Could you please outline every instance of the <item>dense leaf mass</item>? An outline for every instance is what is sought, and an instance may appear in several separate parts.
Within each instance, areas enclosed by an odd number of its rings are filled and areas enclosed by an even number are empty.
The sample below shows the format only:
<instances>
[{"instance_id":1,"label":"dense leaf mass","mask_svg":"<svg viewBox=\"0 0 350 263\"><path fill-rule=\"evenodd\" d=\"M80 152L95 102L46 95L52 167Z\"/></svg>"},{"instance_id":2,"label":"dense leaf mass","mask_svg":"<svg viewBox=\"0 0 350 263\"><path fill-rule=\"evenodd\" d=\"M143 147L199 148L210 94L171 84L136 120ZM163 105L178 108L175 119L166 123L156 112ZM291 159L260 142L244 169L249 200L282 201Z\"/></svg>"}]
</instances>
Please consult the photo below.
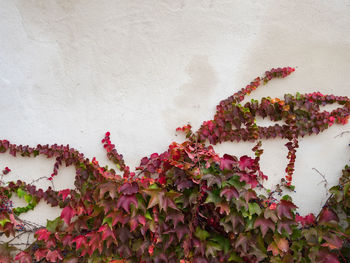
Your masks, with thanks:
<instances>
[{"instance_id":1,"label":"dense leaf mass","mask_svg":"<svg viewBox=\"0 0 350 263\"><path fill-rule=\"evenodd\" d=\"M31 157L42 155L56 160L52 174L47 178L52 181L61 165L74 166L76 170L75 189L55 191L50 187L45 191L22 181L4 183L2 178L12 171L7 167L3 170L0 185L0 236L20 236L22 231L28 231L28 223L20 219L20 214L27 212L43 201L62 209L61 216L52 221L48 220L46 227L34 226L35 241L22 250L13 245L14 238L0 244L0 262L62 262L66 263L87 262L182 262L273 262L277 263L302 262L350 262L350 168L346 165L338 184L330 189L331 195L318 215L301 216L296 212L297 208L288 195L282 196L283 191L293 191L292 179L299 137L319 133L336 123L346 124L350 114L350 98L318 93L307 94L285 95L283 99L269 97L241 104L246 95L274 78L284 78L293 72L294 68L286 67L271 70L219 104L213 120L205 121L197 132L192 132L190 124L176 130L185 133L187 140L182 143L173 142L165 152L142 158L137 175L131 171L111 142L109 131L102 141L108 158L113 161L120 172L101 166L95 158L90 160L81 153L68 146L50 145L40 145L33 147L12 144L6 140L0 140L0 152ZM280 184L271 190L264 189L263 182L268 177L261 171L259 163L263 151L261 140L277 137L288 139L288 164ZM257 141L253 150L255 157L225 155L220 158L211 145L226 141ZM267 117L274 121L284 120L284 124L265 127L258 126L255 120L256 116ZM27 206L13 208L10 200L13 194L26 200ZM320 106L336 103L342 106L330 112L320 110Z\"/></svg>"}]
</instances>

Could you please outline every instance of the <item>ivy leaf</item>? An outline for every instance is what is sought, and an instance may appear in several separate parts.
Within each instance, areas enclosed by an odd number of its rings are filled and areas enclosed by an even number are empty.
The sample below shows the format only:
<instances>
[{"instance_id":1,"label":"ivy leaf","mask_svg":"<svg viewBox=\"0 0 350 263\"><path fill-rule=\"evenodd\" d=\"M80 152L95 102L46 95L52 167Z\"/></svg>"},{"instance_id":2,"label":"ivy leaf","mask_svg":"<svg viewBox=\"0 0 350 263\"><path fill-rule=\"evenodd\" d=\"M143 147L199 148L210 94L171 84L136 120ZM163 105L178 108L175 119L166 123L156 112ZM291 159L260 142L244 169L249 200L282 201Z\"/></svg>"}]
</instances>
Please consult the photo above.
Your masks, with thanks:
<instances>
[{"instance_id":1,"label":"ivy leaf","mask_svg":"<svg viewBox=\"0 0 350 263\"><path fill-rule=\"evenodd\" d=\"M292 230L290 226L293 225L295 225L295 221L289 220L284 220L282 221L283 220L279 221L277 225L277 229L280 234L282 234L282 230L284 229L289 235L291 235L293 231Z\"/></svg>"},{"instance_id":2,"label":"ivy leaf","mask_svg":"<svg viewBox=\"0 0 350 263\"><path fill-rule=\"evenodd\" d=\"M250 215L254 215L255 214L260 215L262 211L259 205L257 204L259 203L248 203L248 207L249 213Z\"/></svg>"},{"instance_id":3,"label":"ivy leaf","mask_svg":"<svg viewBox=\"0 0 350 263\"><path fill-rule=\"evenodd\" d=\"M54 251L49 250L46 256L46 259L50 262L58 262L58 259L62 260L63 258L61 254L60 254L58 250L54 250Z\"/></svg>"},{"instance_id":4,"label":"ivy leaf","mask_svg":"<svg viewBox=\"0 0 350 263\"><path fill-rule=\"evenodd\" d=\"M102 233L102 241L104 241L111 237L112 239L116 241L116 238L113 232L109 227L108 225L104 225L100 227L98 231L100 233Z\"/></svg>"},{"instance_id":5,"label":"ivy leaf","mask_svg":"<svg viewBox=\"0 0 350 263\"><path fill-rule=\"evenodd\" d=\"M214 190L210 192L209 192L207 197L205 203L209 203L211 202L215 204L217 204L221 202L222 200L221 196L220 198L219 190Z\"/></svg>"},{"instance_id":6,"label":"ivy leaf","mask_svg":"<svg viewBox=\"0 0 350 263\"><path fill-rule=\"evenodd\" d=\"M177 226L175 229L175 232L177 236L179 241L181 241L182 237L184 237L184 235L189 233L189 231L188 226L182 225L181 226Z\"/></svg>"},{"instance_id":7,"label":"ivy leaf","mask_svg":"<svg viewBox=\"0 0 350 263\"><path fill-rule=\"evenodd\" d=\"M97 247L98 248L101 254L103 247L103 242L101 242L101 235L97 232L92 232L88 234L87 235L88 238L89 236L90 240L88 244L92 251L95 251Z\"/></svg>"},{"instance_id":8,"label":"ivy leaf","mask_svg":"<svg viewBox=\"0 0 350 263\"><path fill-rule=\"evenodd\" d=\"M54 233L55 233L57 228L62 225L63 222L62 221L60 217L57 217L57 218L51 221L52 220L47 220L47 223L46 228L49 232Z\"/></svg>"},{"instance_id":9,"label":"ivy leaf","mask_svg":"<svg viewBox=\"0 0 350 263\"><path fill-rule=\"evenodd\" d=\"M231 187L224 188L220 193L220 197L225 196L227 201L230 201L233 197L238 198L239 196L239 194L235 187L231 186Z\"/></svg>"},{"instance_id":10,"label":"ivy leaf","mask_svg":"<svg viewBox=\"0 0 350 263\"><path fill-rule=\"evenodd\" d=\"M124 195L132 195L138 193L139 188L137 184L138 183L132 182L134 183L125 183L120 187L118 192L123 194Z\"/></svg>"},{"instance_id":11,"label":"ivy leaf","mask_svg":"<svg viewBox=\"0 0 350 263\"><path fill-rule=\"evenodd\" d=\"M231 170L233 167L233 165L237 164L238 161L236 157L235 156L227 155L229 154L224 154L223 158L220 158L220 169L223 170Z\"/></svg>"},{"instance_id":12,"label":"ivy leaf","mask_svg":"<svg viewBox=\"0 0 350 263\"><path fill-rule=\"evenodd\" d=\"M172 220L173 224L174 224L174 228L176 228L177 224L180 222L184 223L184 215L182 213L178 212L170 212L166 214L166 219L165 221L167 222L171 220Z\"/></svg>"},{"instance_id":13,"label":"ivy leaf","mask_svg":"<svg viewBox=\"0 0 350 263\"><path fill-rule=\"evenodd\" d=\"M267 220L269 217L272 221L276 223L278 220L278 218L276 214L276 211L271 209L265 209L264 212L264 216Z\"/></svg>"},{"instance_id":14,"label":"ivy leaf","mask_svg":"<svg viewBox=\"0 0 350 263\"><path fill-rule=\"evenodd\" d=\"M279 253L280 253L277 245L274 241L271 243L270 243L267 249L267 251L271 251L274 257L275 256L279 255Z\"/></svg>"},{"instance_id":15,"label":"ivy leaf","mask_svg":"<svg viewBox=\"0 0 350 263\"><path fill-rule=\"evenodd\" d=\"M117 208L118 208L122 207L128 214L129 212L131 203L132 204L134 204L137 209L138 204L137 199L135 195L123 195L119 197L117 204Z\"/></svg>"},{"instance_id":16,"label":"ivy leaf","mask_svg":"<svg viewBox=\"0 0 350 263\"><path fill-rule=\"evenodd\" d=\"M78 263L78 258L74 257L70 257L72 258L65 258L62 263Z\"/></svg>"},{"instance_id":17,"label":"ivy leaf","mask_svg":"<svg viewBox=\"0 0 350 263\"><path fill-rule=\"evenodd\" d=\"M160 196L164 196L164 194L161 189L146 189L148 190L143 190L147 195L151 196L150 201L149 201L147 209L149 209L158 204L159 204L159 198Z\"/></svg>"},{"instance_id":18,"label":"ivy leaf","mask_svg":"<svg viewBox=\"0 0 350 263\"><path fill-rule=\"evenodd\" d=\"M201 240L201 241L205 241L210 235L206 230L204 230L197 226L195 234L195 236Z\"/></svg>"},{"instance_id":19,"label":"ivy leaf","mask_svg":"<svg viewBox=\"0 0 350 263\"><path fill-rule=\"evenodd\" d=\"M291 219L293 219L293 215L292 210L297 208L297 206L292 203L292 202L284 200L280 200L280 202L277 207L277 213L279 218L282 219L284 217Z\"/></svg>"},{"instance_id":20,"label":"ivy leaf","mask_svg":"<svg viewBox=\"0 0 350 263\"><path fill-rule=\"evenodd\" d=\"M39 261L44 258L45 258L49 250L47 249L39 249L35 251L34 256L37 261Z\"/></svg>"},{"instance_id":21,"label":"ivy leaf","mask_svg":"<svg viewBox=\"0 0 350 263\"><path fill-rule=\"evenodd\" d=\"M73 208L72 208L68 205L62 210L60 218L63 219L66 224L69 225L72 218L73 216L74 218L75 212Z\"/></svg>"},{"instance_id":22,"label":"ivy leaf","mask_svg":"<svg viewBox=\"0 0 350 263\"><path fill-rule=\"evenodd\" d=\"M289 250L289 246L288 241L284 238L276 238L275 241L277 245L278 249L284 253L288 252Z\"/></svg>"},{"instance_id":23,"label":"ivy leaf","mask_svg":"<svg viewBox=\"0 0 350 263\"><path fill-rule=\"evenodd\" d=\"M330 247L328 248L332 250L334 249L338 250L342 248L343 242L337 235L331 233L326 236L322 236L324 237L322 238L328 242L323 243L322 246L325 247Z\"/></svg>"},{"instance_id":24,"label":"ivy leaf","mask_svg":"<svg viewBox=\"0 0 350 263\"><path fill-rule=\"evenodd\" d=\"M258 185L258 181L256 179L256 175L254 174L244 173L240 173L240 180L241 182L245 182L246 184L250 184L252 188L254 188Z\"/></svg>"},{"instance_id":25,"label":"ivy leaf","mask_svg":"<svg viewBox=\"0 0 350 263\"><path fill-rule=\"evenodd\" d=\"M333 223L339 222L339 218L338 217L334 211L327 207L323 208L320 214L319 221L320 224L324 224Z\"/></svg>"},{"instance_id":26,"label":"ivy leaf","mask_svg":"<svg viewBox=\"0 0 350 263\"><path fill-rule=\"evenodd\" d=\"M4 226L7 222L11 222L11 220L7 218L0 220L0 224L3 228Z\"/></svg>"},{"instance_id":27,"label":"ivy leaf","mask_svg":"<svg viewBox=\"0 0 350 263\"><path fill-rule=\"evenodd\" d=\"M243 252L247 253L248 249L249 241L248 242L248 237L242 233L240 233L235 244L235 248L237 249L238 247L242 247L243 251Z\"/></svg>"},{"instance_id":28,"label":"ivy leaf","mask_svg":"<svg viewBox=\"0 0 350 263\"><path fill-rule=\"evenodd\" d=\"M223 250L225 254L228 253L228 252L230 248L230 241L226 238L220 235L215 235L212 237L210 237L210 240L216 242L218 245L219 243L220 250Z\"/></svg>"},{"instance_id":29,"label":"ivy leaf","mask_svg":"<svg viewBox=\"0 0 350 263\"><path fill-rule=\"evenodd\" d=\"M253 164L254 166L255 160L251 158L246 155L245 155L241 157L240 158L239 163L239 167L241 170L245 170L247 168L252 168Z\"/></svg>"},{"instance_id":30,"label":"ivy leaf","mask_svg":"<svg viewBox=\"0 0 350 263\"><path fill-rule=\"evenodd\" d=\"M42 229L37 230L35 234L37 237L37 238L39 241L42 240L46 242L49 240L51 234L46 228L42 228Z\"/></svg>"},{"instance_id":31,"label":"ivy leaf","mask_svg":"<svg viewBox=\"0 0 350 263\"><path fill-rule=\"evenodd\" d=\"M260 227L263 237L264 237L269 228L270 229L271 229L273 233L275 230L275 223L270 220L271 219L266 219L262 217L258 217L260 218L257 218L254 224L254 226L255 228Z\"/></svg>"},{"instance_id":32,"label":"ivy leaf","mask_svg":"<svg viewBox=\"0 0 350 263\"><path fill-rule=\"evenodd\" d=\"M26 193L23 189L19 188L17 190L17 194L19 198L23 198L24 197Z\"/></svg>"},{"instance_id":33,"label":"ivy leaf","mask_svg":"<svg viewBox=\"0 0 350 263\"><path fill-rule=\"evenodd\" d=\"M18 260L19 262L20 263L32 263L32 259L30 255L26 252L23 251L21 252L20 253L16 255L15 260Z\"/></svg>"},{"instance_id":34,"label":"ivy leaf","mask_svg":"<svg viewBox=\"0 0 350 263\"><path fill-rule=\"evenodd\" d=\"M105 194L106 193L108 192L111 198L114 199L116 197L116 193L117 189L116 184L114 182L110 181L110 182L105 183L99 186L100 194L100 199L103 199Z\"/></svg>"},{"instance_id":35,"label":"ivy leaf","mask_svg":"<svg viewBox=\"0 0 350 263\"><path fill-rule=\"evenodd\" d=\"M76 248L77 250L80 249L81 245L82 246L86 247L87 245L87 240L86 236L80 235L76 237L70 242L73 243L71 244L76 243Z\"/></svg>"},{"instance_id":36,"label":"ivy leaf","mask_svg":"<svg viewBox=\"0 0 350 263\"><path fill-rule=\"evenodd\" d=\"M257 199L257 196L255 191L251 189L250 189L248 190L244 193L244 196L245 200L248 204L249 201L253 199Z\"/></svg>"},{"instance_id":37,"label":"ivy leaf","mask_svg":"<svg viewBox=\"0 0 350 263\"><path fill-rule=\"evenodd\" d=\"M0 262L5 263L12 263L13 261L13 255L12 257L11 252L16 250L16 248L8 245L8 243L4 243L6 244L0 244Z\"/></svg>"},{"instance_id":38,"label":"ivy leaf","mask_svg":"<svg viewBox=\"0 0 350 263\"><path fill-rule=\"evenodd\" d=\"M239 263L243 263L244 262L242 258L238 256L236 252L231 252L230 256L228 260L231 262L232 261Z\"/></svg>"},{"instance_id":39,"label":"ivy leaf","mask_svg":"<svg viewBox=\"0 0 350 263\"><path fill-rule=\"evenodd\" d=\"M71 192L71 190L69 189L66 189L59 191L58 196L62 196L62 198L64 201Z\"/></svg>"}]
</instances>

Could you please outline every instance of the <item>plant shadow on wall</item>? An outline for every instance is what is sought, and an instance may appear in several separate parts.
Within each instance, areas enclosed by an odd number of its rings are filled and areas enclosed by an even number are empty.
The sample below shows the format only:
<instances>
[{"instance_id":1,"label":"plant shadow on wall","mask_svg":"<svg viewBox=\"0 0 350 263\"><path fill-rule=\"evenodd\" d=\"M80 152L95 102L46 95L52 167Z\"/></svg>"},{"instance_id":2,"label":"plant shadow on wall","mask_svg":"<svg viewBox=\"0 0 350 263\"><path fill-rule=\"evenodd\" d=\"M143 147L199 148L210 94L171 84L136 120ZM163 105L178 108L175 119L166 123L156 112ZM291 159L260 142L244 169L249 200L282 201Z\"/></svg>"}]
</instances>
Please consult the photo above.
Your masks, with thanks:
<instances>
[{"instance_id":1,"label":"plant shadow on wall","mask_svg":"<svg viewBox=\"0 0 350 263\"><path fill-rule=\"evenodd\" d=\"M44 191L22 181L4 183L2 178L10 176L10 168L3 169L0 191L0 235L9 239L0 243L0 262L111 262L277 262L322 262L327 263L350 262L350 168L346 165L337 185L329 189L331 194L318 215L311 214L301 217L296 211L297 207L286 193L295 189L292 183L298 138L322 132L334 124L346 124L350 114L350 98L318 93L290 95L286 94L283 99L264 98L260 101L254 100L243 105L239 104L246 95L274 78L284 78L293 72L294 68L286 67L271 70L219 104L213 120L205 121L197 132L192 132L190 124L176 130L186 133L186 141L180 144L173 142L166 152L144 157L136 170L138 174L131 172L111 141L108 131L102 141L108 158L113 161L120 172L106 167L101 167L96 159L89 160L81 153L68 146L40 145L33 147L12 144L6 140L0 141L0 152L31 157L41 155L56 159L52 175L47 179L52 180L62 164L76 167L75 189L55 191L51 188ZM263 152L261 140L277 137L288 139L288 164L281 182L271 190L265 189L262 183L268 178L261 170L258 162ZM22 220L20 215L34 208L41 201L62 208L61 216L47 223L46 227ZM255 159L246 156L237 157L225 154L222 158L214 152L212 145L226 141L255 141ZM256 116L267 117L274 121L284 121L283 125L278 124L268 127L259 127L254 120ZM32 243L24 242L25 247L15 246L22 234L33 231L35 239ZM14 195L24 199L28 206L12 208L10 199ZM320 106L336 103L341 106L330 112L320 110Z\"/></svg>"}]
</instances>

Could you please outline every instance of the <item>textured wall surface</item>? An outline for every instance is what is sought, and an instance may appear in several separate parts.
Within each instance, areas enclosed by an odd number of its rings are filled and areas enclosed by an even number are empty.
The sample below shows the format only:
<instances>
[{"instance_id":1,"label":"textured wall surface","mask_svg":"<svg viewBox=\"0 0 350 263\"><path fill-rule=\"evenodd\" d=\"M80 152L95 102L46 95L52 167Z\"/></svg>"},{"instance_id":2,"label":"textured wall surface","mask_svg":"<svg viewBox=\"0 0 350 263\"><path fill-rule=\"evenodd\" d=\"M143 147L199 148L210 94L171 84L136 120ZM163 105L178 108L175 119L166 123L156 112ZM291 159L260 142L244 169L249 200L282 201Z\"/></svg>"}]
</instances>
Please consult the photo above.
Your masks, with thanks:
<instances>
[{"instance_id":1,"label":"textured wall surface","mask_svg":"<svg viewBox=\"0 0 350 263\"><path fill-rule=\"evenodd\" d=\"M96 156L102 164L108 164L100 141L106 130L111 131L113 141L131 167L135 167L143 156L164 151L171 142L184 140L181 136L175 136L175 128L190 122L195 129L205 120L211 119L215 111L215 105L272 67L287 66L296 67L296 72L286 79L274 81L253 93L249 98L280 97L287 93L320 91L325 94L350 95L350 1L285 1L147 0L104 0L28 0L16 1L0 0L0 138L19 144L69 144L90 157ZM335 125L321 135L302 138L297 156L295 177L296 192L292 195L302 214L318 211L326 197L326 191L320 175L311 168L316 168L327 177L329 185L335 184L343 166L349 159L349 133L334 138L343 131L350 130L350 125L342 127ZM0 167L9 166L12 170L7 180L20 178L28 182L51 173L53 161L40 158L35 159L13 158L7 155L0 155ZM263 141L262 167L270 179L265 185L271 186L284 176L287 150L283 140ZM214 147L222 154L251 154L252 143L228 143ZM54 180L57 189L73 188L74 168L63 168ZM44 222L57 216L58 212L41 204L39 209L25 216ZM37 184L44 188L50 185L44 180ZM259 123L269 123L259 119Z\"/></svg>"}]
</instances>

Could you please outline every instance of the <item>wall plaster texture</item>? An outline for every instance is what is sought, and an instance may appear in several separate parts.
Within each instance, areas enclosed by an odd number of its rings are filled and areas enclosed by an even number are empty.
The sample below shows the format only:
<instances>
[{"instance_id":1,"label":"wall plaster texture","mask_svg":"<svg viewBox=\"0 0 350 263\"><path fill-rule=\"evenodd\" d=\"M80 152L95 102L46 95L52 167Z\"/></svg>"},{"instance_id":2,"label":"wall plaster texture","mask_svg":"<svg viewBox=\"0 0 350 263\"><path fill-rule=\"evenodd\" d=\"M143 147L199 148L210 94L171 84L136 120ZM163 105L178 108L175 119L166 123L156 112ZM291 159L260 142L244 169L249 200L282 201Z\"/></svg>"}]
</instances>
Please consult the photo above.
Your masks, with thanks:
<instances>
[{"instance_id":1,"label":"wall plaster texture","mask_svg":"<svg viewBox=\"0 0 350 263\"><path fill-rule=\"evenodd\" d=\"M111 131L112 139L130 167L136 167L143 156L164 151L173 140L180 142L185 138L175 134L175 128L190 122L196 130L202 121L211 119L218 103L272 67L291 66L298 68L294 74L283 80L276 80L252 94L248 99L259 99L264 96L281 97L286 93L319 91L325 94L350 95L349 73L350 69L350 1L284 1L271 1L161 0L118 0L55 0L0 0L0 129L1 139L7 139L16 144L69 144L91 158L95 156L103 164L109 164L100 141L106 131ZM334 137L342 132L350 130L350 126L335 125L321 135L301 138L297 156L295 177L296 193L292 194L301 214L319 211L327 196L322 177L311 168L316 168L326 177L329 187L337 182L342 167L349 159L349 134ZM30 159L0 155L0 167L11 167L12 171L7 180L19 179L29 182L37 178L51 174L53 161L42 158ZM283 140L263 141L262 168L269 177L268 186L275 185L284 174L287 150ZM41 203L38 209L23 216L45 225L46 219L54 219L60 212ZM251 154L252 143L227 143L214 147L221 154ZM54 181L56 189L73 188L74 168L62 168ZM42 179L38 185L46 189L50 184ZM265 120L257 120L261 124L270 124Z\"/></svg>"}]
</instances>

